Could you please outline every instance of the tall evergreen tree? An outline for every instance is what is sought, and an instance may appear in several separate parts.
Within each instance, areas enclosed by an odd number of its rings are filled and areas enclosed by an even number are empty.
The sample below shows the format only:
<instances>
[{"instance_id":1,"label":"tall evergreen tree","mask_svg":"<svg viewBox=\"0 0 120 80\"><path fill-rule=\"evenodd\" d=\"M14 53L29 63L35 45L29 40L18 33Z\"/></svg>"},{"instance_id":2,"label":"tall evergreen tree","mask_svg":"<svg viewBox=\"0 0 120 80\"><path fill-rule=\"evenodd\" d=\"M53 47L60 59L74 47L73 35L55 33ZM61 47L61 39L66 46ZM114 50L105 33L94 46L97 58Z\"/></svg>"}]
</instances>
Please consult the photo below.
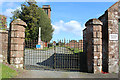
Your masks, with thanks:
<instances>
[{"instance_id":1,"label":"tall evergreen tree","mask_svg":"<svg viewBox=\"0 0 120 80\"><path fill-rule=\"evenodd\" d=\"M38 7L36 3L38 2L33 1L35 2L26 2L22 4L21 3L21 7L22 11L17 10L13 12L13 15L11 19L13 20L17 18L19 18L26 22L27 26L26 28L25 26L25 36L26 34L25 40L38 40L39 28L40 26L41 28L41 37L42 41L46 41L48 42L52 39L53 31L54 31L51 24L51 21L48 16L42 9L43 8Z\"/></svg>"}]
</instances>

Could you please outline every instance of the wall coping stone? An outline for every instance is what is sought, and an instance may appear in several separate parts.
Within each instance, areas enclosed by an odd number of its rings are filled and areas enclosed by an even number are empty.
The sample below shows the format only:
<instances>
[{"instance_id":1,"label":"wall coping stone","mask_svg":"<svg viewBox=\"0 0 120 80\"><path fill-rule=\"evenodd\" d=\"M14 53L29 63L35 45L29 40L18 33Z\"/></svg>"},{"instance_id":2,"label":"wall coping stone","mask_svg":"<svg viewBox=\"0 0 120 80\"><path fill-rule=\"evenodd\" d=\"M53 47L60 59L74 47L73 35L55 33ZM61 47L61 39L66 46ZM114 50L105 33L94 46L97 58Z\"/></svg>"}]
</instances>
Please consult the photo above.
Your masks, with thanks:
<instances>
[{"instance_id":1,"label":"wall coping stone","mask_svg":"<svg viewBox=\"0 0 120 80\"><path fill-rule=\"evenodd\" d=\"M8 33L8 31L4 30L0 30L0 33Z\"/></svg>"},{"instance_id":2,"label":"wall coping stone","mask_svg":"<svg viewBox=\"0 0 120 80\"><path fill-rule=\"evenodd\" d=\"M11 24L14 25L18 25L27 26L27 25L24 21L19 18L17 18L17 19L12 21Z\"/></svg>"},{"instance_id":3,"label":"wall coping stone","mask_svg":"<svg viewBox=\"0 0 120 80\"><path fill-rule=\"evenodd\" d=\"M94 18L89 20L85 23L86 28L88 25L103 25L103 23L98 19Z\"/></svg>"}]
</instances>

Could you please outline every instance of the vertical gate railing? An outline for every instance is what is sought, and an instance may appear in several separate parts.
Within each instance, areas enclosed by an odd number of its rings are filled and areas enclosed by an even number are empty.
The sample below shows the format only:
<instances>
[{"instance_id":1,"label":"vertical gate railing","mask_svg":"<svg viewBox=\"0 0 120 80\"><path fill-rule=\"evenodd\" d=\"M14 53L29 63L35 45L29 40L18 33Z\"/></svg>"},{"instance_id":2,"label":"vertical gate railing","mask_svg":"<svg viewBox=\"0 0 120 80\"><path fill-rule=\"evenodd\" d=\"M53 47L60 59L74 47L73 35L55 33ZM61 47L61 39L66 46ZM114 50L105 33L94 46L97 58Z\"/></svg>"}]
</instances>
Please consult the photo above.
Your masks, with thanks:
<instances>
[{"instance_id":1,"label":"vertical gate railing","mask_svg":"<svg viewBox=\"0 0 120 80\"><path fill-rule=\"evenodd\" d=\"M36 40L32 41L26 41L25 44L24 61L24 67L29 70L30 69L38 69L36 70L45 69L54 69L71 70L78 70L79 72L80 68L80 55L83 54L83 41L81 40L78 41L74 40L70 40L64 41L66 40L62 40L55 42L56 41L48 43L42 42L44 44L38 44L38 41ZM37 48L37 46L43 46L43 48Z\"/></svg>"},{"instance_id":2,"label":"vertical gate railing","mask_svg":"<svg viewBox=\"0 0 120 80\"><path fill-rule=\"evenodd\" d=\"M54 60L55 58L54 62L55 60L54 64L54 68L58 69L71 70L76 70L80 71L80 55L81 55L85 54L83 52L83 41L81 40L78 41L74 40L69 41L71 40L67 40L66 42L63 40L61 40L56 43L55 53L53 54L55 54L54 58L55 56Z\"/></svg>"}]
</instances>

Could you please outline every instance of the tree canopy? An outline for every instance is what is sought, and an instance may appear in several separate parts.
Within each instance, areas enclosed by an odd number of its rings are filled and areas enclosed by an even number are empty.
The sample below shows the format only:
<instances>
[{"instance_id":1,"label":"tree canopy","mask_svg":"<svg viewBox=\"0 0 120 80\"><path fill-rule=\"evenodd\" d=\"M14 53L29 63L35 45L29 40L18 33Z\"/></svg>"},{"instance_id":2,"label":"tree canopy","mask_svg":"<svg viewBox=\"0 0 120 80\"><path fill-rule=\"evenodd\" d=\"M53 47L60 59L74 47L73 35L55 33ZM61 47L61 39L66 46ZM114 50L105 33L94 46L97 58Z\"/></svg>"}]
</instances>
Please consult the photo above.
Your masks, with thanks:
<instances>
[{"instance_id":1,"label":"tree canopy","mask_svg":"<svg viewBox=\"0 0 120 80\"><path fill-rule=\"evenodd\" d=\"M52 38L53 33L54 29L52 28L51 21L48 16L42 8L40 8L36 3L38 2L33 1L35 2L26 2L22 4L21 5L21 11L19 10L18 9L11 13L13 13L13 17L12 15L11 20L13 20L17 18L19 18L25 22L26 22L27 26L26 28L25 26L25 36L26 34L25 40L38 40L39 28L40 26L41 28L41 39L42 41L46 41L49 42Z\"/></svg>"}]
</instances>

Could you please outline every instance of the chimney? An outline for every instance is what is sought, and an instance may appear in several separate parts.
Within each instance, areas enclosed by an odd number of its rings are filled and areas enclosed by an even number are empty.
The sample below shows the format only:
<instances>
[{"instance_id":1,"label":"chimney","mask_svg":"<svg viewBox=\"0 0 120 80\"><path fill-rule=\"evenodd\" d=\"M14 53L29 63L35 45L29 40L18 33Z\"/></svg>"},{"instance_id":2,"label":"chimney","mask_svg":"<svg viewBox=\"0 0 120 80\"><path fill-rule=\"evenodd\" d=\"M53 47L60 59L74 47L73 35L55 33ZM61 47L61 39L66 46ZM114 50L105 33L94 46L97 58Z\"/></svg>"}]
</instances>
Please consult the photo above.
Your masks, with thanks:
<instances>
[{"instance_id":1,"label":"chimney","mask_svg":"<svg viewBox=\"0 0 120 80\"><path fill-rule=\"evenodd\" d=\"M50 19L51 17L51 9L50 5L43 5L42 9L43 9L48 16Z\"/></svg>"}]
</instances>

